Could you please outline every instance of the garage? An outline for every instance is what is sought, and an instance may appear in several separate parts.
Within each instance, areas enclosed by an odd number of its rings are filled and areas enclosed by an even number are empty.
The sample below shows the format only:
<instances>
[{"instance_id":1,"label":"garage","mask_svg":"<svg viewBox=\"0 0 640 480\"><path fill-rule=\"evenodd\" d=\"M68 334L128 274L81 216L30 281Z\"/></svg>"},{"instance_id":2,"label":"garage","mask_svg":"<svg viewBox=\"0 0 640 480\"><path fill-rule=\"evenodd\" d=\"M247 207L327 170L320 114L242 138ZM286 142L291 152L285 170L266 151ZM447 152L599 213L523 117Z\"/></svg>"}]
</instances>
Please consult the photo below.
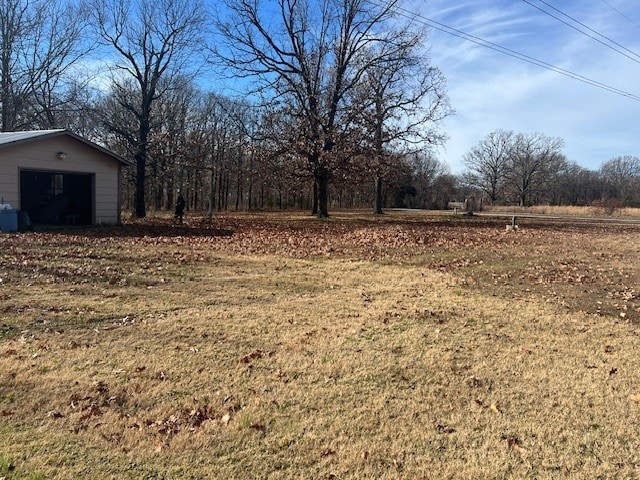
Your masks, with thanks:
<instances>
[{"instance_id":1,"label":"garage","mask_svg":"<svg viewBox=\"0 0 640 480\"><path fill-rule=\"evenodd\" d=\"M84 225L120 223L121 169L131 164L103 147L66 130L46 130L42 131L8 132L0 133L0 196L3 204L9 204L15 209L27 215L34 225Z\"/></svg>"},{"instance_id":2,"label":"garage","mask_svg":"<svg viewBox=\"0 0 640 480\"><path fill-rule=\"evenodd\" d=\"M22 170L20 174L20 202L21 210L27 212L32 222L42 224L89 225L93 223L93 183L94 175L87 174Z\"/></svg>"}]
</instances>

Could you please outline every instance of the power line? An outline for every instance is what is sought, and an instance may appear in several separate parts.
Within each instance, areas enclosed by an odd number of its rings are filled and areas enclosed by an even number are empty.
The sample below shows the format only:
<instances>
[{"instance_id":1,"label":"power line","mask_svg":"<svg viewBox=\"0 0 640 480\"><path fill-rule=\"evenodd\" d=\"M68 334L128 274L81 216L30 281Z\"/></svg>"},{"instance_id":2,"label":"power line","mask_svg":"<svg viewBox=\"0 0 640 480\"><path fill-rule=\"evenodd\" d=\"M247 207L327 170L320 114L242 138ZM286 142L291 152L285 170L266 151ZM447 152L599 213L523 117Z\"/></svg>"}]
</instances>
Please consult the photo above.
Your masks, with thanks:
<instances>
[{"instance_id":1,"label":"power line","mask_svg":"<svg viewBox=\"0 0 640 480\"><path fill-rule=\"evenodd\" d=\"M581 75L535 58L481 38L449 26L403 7L398 6L397 9L400 14L406 18L415 20L422 24L451 35L523 61L546 69L584 83L625 97L636 101L640 101L640 96L624 91ZM373 0L376 4L380 5L384 0Z\"/></svg>"},{"instance_id":2,"label":"power line","mask_svg":"<svg viewBox=\"0 0 640 480\"><path fill-rule=\"evenodd\" d=\"M640 64L640 55L632 51L615 41L591 28L573 17L569 15L543 0L539 0L540 2L567 18L585 28L596 35L605 39L612 44L607 43L592 35L586 32L557 16L532 3L528 0L523 0L524 2L543 13L555 19L610 49L628 58L635 62ZM619 47L637 58L635 58L612 46L611 44L615 45Z\"/></svg>"},{"instance_id":3,"label":"power line","mask_svg":"<svg viewBox=\"0 0 640 480\"><path fill-rule=\"evenodd\" d=\"M632 19L616 8L605 0L601 0L601 2L608 6L617 13L621 16L640 29L640 24L637 23Z\"/></svg>"}]
</instances>

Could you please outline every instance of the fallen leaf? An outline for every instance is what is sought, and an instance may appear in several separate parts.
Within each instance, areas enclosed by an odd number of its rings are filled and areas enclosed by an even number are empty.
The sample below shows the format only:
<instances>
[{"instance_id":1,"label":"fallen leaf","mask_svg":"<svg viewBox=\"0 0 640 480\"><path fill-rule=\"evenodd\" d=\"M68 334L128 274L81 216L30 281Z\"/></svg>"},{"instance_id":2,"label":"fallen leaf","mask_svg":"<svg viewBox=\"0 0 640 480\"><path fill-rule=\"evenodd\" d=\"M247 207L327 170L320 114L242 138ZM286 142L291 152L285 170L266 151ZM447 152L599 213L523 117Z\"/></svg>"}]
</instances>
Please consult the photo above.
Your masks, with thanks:
<instances>
[{"instance_id":1,"label":"fallen leaf","mask_svg":"<svg viewBox=\"0 0 640 480\"><path fill-rule=\"evenodd\" d=\"M221 421L224 425L228 425L231 419L231 415L228 413L224 415L223 415L221 419Z\"/></svg>"},{"instance_id":2,"label":"fallen leaf","mask_svg":"<svg viewBox=\"0 0 640 480\"><path fill-rule=\"evenodd\" d=\"M241 363L246 364L250 363L252 360L262 358L265 354L265 352L261 350L256 350L242 357L240 360Z\"/></svg>"},{"instance_id":3,"label":"fallen leaf","mask_svg":"<svg viewBox=\"0 0 640 480\"><path fill-rule=\"evenodd\" d=\"M250 425L249 428L263 433L266 431L266 427L263 425L254 423Z\"/></svg>"},{"instance_id":4,"label":"fallen leaf","mask_svg":"<svg viewBox=\"0 0 640 480\"><path fill-rule=\"evenodd\" d=\"M501 411L495 403L492 403L489 408L490 408L491 411L497 414L501 414L502 413Z\"/></svg>"},{"instance_id":5,"label":"fallen leaf","mask_svg":"<svg viewBox=\"0 0 640 480\"><path fill-rule=\"evenodd\" d=\"M517 446L521 446L521 441L517 436L509 434L504 434L500 437L507 442L507 446L512 449L516 447Z\"/></svg>"},{"instance_id":6,"label":"fallen leaf","mask_svg":"<svg viewBox=\"0 0 640 480\"><path fill-rule=\"evenodd\" d=\"M629 399L635 402L640 403L640 394L630 395Z\"/></svg>"},{"instance_id":7,"label":"fallen leaf","mask_svg":"<svg viewBox=\"0 0 640 480\"><path fill-rule=\"evenodd\" d=\"M439 433L448 434L454 433L456 432L455 428L445 425L438 424L437 426L436 424L436 429Z\"/></svg>"}]
</instances>

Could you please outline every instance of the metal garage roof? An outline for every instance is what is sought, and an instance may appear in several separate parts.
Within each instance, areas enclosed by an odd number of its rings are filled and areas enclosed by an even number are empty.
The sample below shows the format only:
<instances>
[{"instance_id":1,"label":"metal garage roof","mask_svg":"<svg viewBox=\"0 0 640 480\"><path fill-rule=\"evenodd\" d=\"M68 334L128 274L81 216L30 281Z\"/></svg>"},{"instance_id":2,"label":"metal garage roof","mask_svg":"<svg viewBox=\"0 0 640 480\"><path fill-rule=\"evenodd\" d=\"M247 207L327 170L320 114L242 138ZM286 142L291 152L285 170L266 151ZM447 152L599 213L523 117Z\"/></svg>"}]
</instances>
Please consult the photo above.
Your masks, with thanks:
<instances>
[{"instance_id":1,"label":"metal garage roof","mask_svg":"<svg viewBox=\"0 0 640 480\"><path fill-rule=\"evenodd\" d=\"M60 129L54 130L27 131L7 132L0 132L0 145L9 143L18 142L52 134L64 132L66 130Z\"/></svg>"},{"instance_id":2,"label":"metal garage roof","mask_svg":"<svg viewBox=\"0 0 640 480\"><path fill-rule=\"evenodd\" d=\"M103 147L80 136L66 129L56 129L52 130L19 131L13 132L0 132L0 147L42 138L47 137L53 137L63 135L69 136L77 140L82 142L91 147L101 151L115 160L125 165L131 165L133 164L129 161Z\"/></svg>"}]
</instances>

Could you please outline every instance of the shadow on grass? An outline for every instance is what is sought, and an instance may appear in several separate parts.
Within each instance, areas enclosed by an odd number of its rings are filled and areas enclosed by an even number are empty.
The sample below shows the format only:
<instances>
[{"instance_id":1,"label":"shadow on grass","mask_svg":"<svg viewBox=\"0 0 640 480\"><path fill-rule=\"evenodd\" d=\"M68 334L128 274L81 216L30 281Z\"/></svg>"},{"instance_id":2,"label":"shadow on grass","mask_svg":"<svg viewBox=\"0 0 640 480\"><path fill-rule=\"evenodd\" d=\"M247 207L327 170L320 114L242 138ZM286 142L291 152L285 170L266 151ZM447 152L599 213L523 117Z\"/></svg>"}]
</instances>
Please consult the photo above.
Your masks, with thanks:
<instances>
[{"instance_id":1,"label":"shadow on grass","mask_svg":"<svg viewBox=\"0 0 640 480\"><path fill-rule=\"evenodd\" d=\"M40 228L36 227L36 231L65 235L79 235L95 238L158 238L162 237L177 238L185 237L202 238L228 237L239 231L248 231L257 230L279 232L337 233L364 228L377 229L410 227L432 231L448 230L453 232L470 228L477 230L496 229L502 231L507 223L511 223L511 218L475 215L432 215L421 212L414 214L390 214L378 216L361 212L339 212L327 219L319 219L311 215L307 217L298 212L269 212L267 213L239 213L230 215L224 218L224 227L219 223L209 222L200 217L194 217L189 223L177 224L172 218L153 216L147 218L127 221L117 226L58 226L54 228ZM516 216L518 225L531 230L594 232L637 230L638 225L622 225L564 219L538 217L532 218Z\"/></svg>"},{"instance_id":2,"label":"shadow on grass","mask_svg":"<svg viewBox=\"0 0 640 480\"><path fill-rule=\"evenodd\" d=\"M87 236L132 237L227 237L233 235L234 230L227 228L221 228L205 225L201 225L155 224L123 224L123 225L111 227L97 227L87 230Z\"/></svg>"},{"instance_id":3,"label":"shadow on grass","mask_svg":"<svg viewBox=\"0 0 640 480\"><path fill-rule=\"evenodd\" d=\"M45 232L49 234L70 235L80 235L95 238L132 238L149 237L153 238L166 237L227 237L233 235L234 230L229 228L222 228L206 225L167 224L156 222L152 223L133 223L111 226L86 226L82 227L68 226L57 226L57 228L33 228L37 232Z\"/></svg>"}]
</instances>

